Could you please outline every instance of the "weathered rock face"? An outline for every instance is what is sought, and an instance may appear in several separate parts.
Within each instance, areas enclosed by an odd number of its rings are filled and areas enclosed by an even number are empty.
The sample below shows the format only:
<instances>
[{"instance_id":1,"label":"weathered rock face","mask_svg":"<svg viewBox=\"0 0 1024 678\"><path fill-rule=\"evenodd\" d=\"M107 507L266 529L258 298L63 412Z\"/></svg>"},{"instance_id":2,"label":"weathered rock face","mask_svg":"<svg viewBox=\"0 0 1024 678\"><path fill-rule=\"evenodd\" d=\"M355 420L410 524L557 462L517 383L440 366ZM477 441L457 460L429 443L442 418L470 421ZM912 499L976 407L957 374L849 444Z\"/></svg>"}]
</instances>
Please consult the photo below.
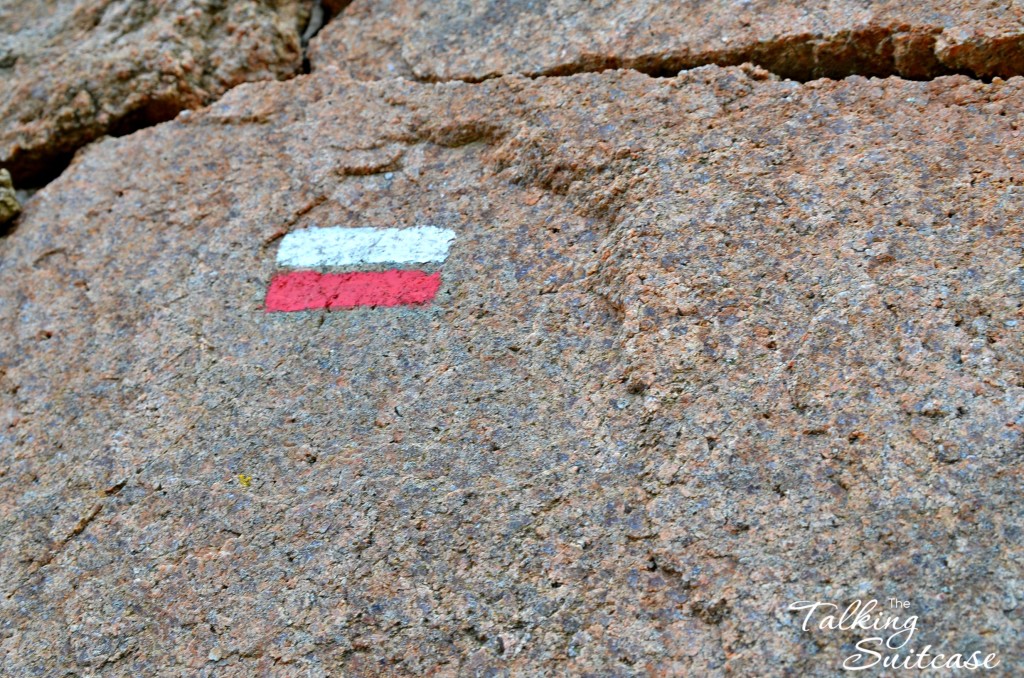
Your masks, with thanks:
<instances>
[{"instance_id":1,"label":"weathered rock face","mask_svg":"<svg viewBox=\"0 0 1024 678\"><path fill-rule=\"evenodd\" d=\"M174 117L178 111L210 103L233 86L245 81L290 77L299 71L303 62L299 41L310 3L297 0L244 0L237 2L215 2L208 0L176 0L172 2L134 2L130 0L0 0L0 166L10 169L18 186L41 182L58 174L76 149L105 134L120 134Z\"/></svg>"},{"instance_id":2,"label":"weathered rock face","mask_svg":"<svg viewBox=\"0 0 1024 678\"><path fill-rule=\"evenodd\" d=\"M851 74L923 78L952 73L1007 77L1024 73L1024 9L1013 3L935 0L911 3L902 1L813 0L693 0L689 2L634 0L535 2L531 0L438 3L419 0L357 0L311 45L312 64L333 63L364 79L398 75L428 81L459 79L474 81L509 73L556 75L628 66L650 74L673 75L679 70L707 64L730 65L752 62L791 79L841 78Z\"/></svg>"},{"instance_id":3,"label":"weathered rock face","mask_svg":"<svg viewBox=\"0 0 1024 678\"><path fill-rule=\"evenodd\" d=\"M176 673L216 667L226 675L467 673L558 674L833 675L862 632L803 630L790 602L899 597L920 620L912 647L997 653L1006 676L1024 670L1019 641L1022 589L1020 485L1024 408L1021 144L1024 81L981 83L959 76L925 83L861 78L799 85L750 69L706 67L663 80L632 72L435 85L349 81L330 69L288 82L241 86L212 108L81 152L67 173L31 199L15 233L0 243L0 535L0 627L7 675L98 668L112 674ZM430 307L267 315L262 304L280 234L310 225L406 226L427 223L457 231L438 298Z\"/></svg>"}]
</instances>

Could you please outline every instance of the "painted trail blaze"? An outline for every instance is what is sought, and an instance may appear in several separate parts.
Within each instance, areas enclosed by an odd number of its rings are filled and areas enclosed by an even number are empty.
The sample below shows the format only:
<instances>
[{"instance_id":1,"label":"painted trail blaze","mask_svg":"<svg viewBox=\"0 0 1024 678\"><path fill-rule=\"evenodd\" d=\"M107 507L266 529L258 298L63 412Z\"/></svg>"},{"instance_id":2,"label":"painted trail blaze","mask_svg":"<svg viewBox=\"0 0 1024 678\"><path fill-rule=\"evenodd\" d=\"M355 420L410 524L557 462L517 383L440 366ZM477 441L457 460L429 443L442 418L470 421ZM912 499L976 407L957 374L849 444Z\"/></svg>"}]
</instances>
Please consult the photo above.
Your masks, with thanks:
<instances>
[{"instance_id":1,"label":"painted trail blaze","mask_svg":"<svg viewBox=\"0 0 1024 678\"><path fill-rule=\"evenodd\" d=\"M432 301L441 285L441 274L410 268L373 271L321 272L317 269L388 264L405 267L428 263L443 263L455 234L450 230L429 226L402 229L364 228L311 228L290 233L282 240L277 257L278 267L301 269L278 273L271 281L266 298L266 311L283 312L323 309L349 309L364 306L424 305Z\"/></svg>"},{"instance_id":2,"label":"painted trail blaze","mask_svg":"<svg viewBox=\"0 0 1024 678\"><path fill-rule=\"evenodd\" d=\"M268 311L296 311L325 308L332 309L345 309L363 306L388 306L425 304L432 300L440 287L440 273L429 274L416 270L391 270L380 272L327 273L323 274L313 271L301 271L277 275L272 281L268 291L266 303Z\"/></svg>"}]
</instances>

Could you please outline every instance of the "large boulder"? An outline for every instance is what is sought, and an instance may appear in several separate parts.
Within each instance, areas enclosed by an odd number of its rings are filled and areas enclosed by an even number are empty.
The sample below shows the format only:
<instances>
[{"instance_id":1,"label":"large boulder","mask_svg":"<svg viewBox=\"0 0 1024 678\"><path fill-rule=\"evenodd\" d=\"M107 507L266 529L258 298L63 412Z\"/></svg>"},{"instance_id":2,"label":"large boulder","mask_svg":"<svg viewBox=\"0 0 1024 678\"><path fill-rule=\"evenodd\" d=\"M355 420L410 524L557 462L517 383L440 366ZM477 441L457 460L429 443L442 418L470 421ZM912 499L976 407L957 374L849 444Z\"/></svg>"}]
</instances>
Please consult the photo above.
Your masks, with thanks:
<instances>
[{"instance_id":1,"label":"large boulder","mask_svg":"<svg viewBox=\"0 0 1024 678\"><path fill-rule=\"evenodd\" d=\"M919 618L912 648L997 654L1007 675L1024 671L1019 649L1022 585L1020 492L1024 414L1021 251L1023 82L869 80L782 82L755 68L701 68L666 79L628 72L431 85L395 80L361 83L329 67L289 82L242 85L213 106L130 136L96 143L29 202L15 232L0 242L0 630L5 675L52 673L279 675L479 674L834 675L864 631L804 629L792 602L898 598ZM426 224L457 232L431 306L267 314L263 304L282 235L311 226L403 227Z\"/></svg>"},{"instance_id":2,"label":"large boulder","mask_svg":"<svg viewBox=\"0 0 1024 678\"><path fill-rule=\"evenodd\" d=\"M634 68L650 74L673 75L681 69L710 64L726 65L753 62L781 76L801 80L852 75L925 78L952 73L1005 77L1024 73L1024 10L1013 3L937 0L907 3L903 0L742 0L691 0L683 3L658 0L558 0L550 3L531 0L486 0L474 2L430 2L422 0L356 0L311 44L312 65L334 64L361 78L382 78L397 75L427 81L460 80L477 81L503 74L555 75L620 67Z\"/></svg>"},{"instance_id":3,"label":"large boulder","mask_svg":"<svg viewBox=\"0 0 1024 678\"><path fill-rule=\"evenodd\" d=\"M300 0L180 0L153 2L126 0L0 0L0 166L10 170L18 186L43 183L60 173L75 150L105 134L119 135L174 117L179 111L208 104L233 86L246 81L291 77L302 69L300 38L311 3Z\"/></svg>"}]
</instances>

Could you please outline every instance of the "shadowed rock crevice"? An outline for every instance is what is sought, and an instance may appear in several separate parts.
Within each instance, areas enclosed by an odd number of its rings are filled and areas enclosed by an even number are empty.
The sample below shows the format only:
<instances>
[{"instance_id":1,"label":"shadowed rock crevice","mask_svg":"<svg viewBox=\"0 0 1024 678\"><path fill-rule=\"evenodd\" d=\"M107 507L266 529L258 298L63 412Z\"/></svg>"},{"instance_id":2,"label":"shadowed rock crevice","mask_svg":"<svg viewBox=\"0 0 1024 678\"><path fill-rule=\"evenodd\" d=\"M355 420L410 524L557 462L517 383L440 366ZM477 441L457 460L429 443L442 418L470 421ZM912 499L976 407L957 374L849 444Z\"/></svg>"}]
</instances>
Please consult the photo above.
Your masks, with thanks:
<instances>
[{"instance_id":1,"label":"shadowed rock crevice","mask_svg":"<svg viewBox=\"0 0 1024 678\"><path fill-rule=\"evenodd\" d=\"M1024 36L978 43L953 50L945 48L941 41L942 29L933 27L869 26L827 36L808 34L789 36L776 40L706 52L674 51L627 57L610 54L586 53L571 61L537 71L520 73L527 77L555 77L620 69L637 71L653 77L674 77L681 71L706 66L727 67L750 63L780 78L803 83L823 79L839 80L851 76L884 78L896 76L908 80L924 81L950 75L963 75L986 82L997 76L1006 78L1024 74ZM507 75L495 72L477 77L458 77L451 80L473 83ZM449 79L428 76L415 78L421 82L445 82Z\"/></svg>"},{"instance_id":2,"label":"shadowed rock crevice","mask_svg":"<svg viewBox=\"0 0 1024 678\"><path fill-rule=\"evenodd\" d=\"M179 113L190 107L172 97L151 99L130 110L122 117L112 122L108 129L82 133L51 146L13 155L10 160L16 187L22 190L37 191L61 175L71 163L77 150L103 136L122 137L143 129L174 119Z\"/></svg>"},{"instance_id":3,"label":"shadowed rock crevice","mask_svg":"<svg viewBox=\"0 0 1024 678\"><path fill-rule=\"evenodd\" d=\"M352 0L314 0L310 11L310 15L301 37L301 42L303 53L302 71L304 75L311 72L311 65L308 56L308 46L310 42L327 24L350 4Z\"/></svg>"}]
</instances>

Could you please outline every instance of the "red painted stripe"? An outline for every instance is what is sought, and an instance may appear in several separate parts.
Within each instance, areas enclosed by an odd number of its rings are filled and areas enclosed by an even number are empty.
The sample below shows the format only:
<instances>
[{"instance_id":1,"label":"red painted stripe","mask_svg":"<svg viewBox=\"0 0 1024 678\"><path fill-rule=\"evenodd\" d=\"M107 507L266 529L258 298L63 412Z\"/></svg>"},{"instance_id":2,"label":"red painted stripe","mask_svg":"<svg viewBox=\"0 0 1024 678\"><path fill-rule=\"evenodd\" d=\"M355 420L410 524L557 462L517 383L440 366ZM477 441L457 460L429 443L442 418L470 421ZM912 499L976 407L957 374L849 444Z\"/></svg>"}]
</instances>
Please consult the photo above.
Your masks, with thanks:
<instances>
[{"instance_id":1,"label":"red painted stripe","mask_svg":"<svg viewBox=\"0 0 1024 678\"><path fill-rule=\"evenodd\" d=\"M266 311L296 311L316 309L346 309L364 306L380 306L417 305L426 304L433 300L441 284L440 273L429 274L419 270L390 270L381 272L321 273L310 271L299 271L280 274L274 277L269 286L266 298Z\"/></svg>"}]
</instances>

